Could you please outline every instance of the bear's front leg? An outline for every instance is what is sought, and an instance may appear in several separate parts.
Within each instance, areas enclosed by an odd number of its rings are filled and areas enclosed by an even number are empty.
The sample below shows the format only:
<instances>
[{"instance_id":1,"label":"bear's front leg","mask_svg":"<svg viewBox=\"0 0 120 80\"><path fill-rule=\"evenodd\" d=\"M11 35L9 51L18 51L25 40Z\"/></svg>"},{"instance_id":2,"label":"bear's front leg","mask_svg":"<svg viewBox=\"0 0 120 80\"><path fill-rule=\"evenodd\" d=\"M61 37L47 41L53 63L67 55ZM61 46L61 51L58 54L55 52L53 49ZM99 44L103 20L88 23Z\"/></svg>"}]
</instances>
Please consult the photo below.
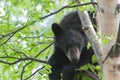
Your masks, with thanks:
<instances>
[{"instance_id":1,"label":"bear's front leg","mask_svg":"<svg viewBox=\"0 0 120 80\"><path fill-rule=\"evenodd\" d=\"M70 63L70 64L65 65L62 72L63 74L63 80L74 80L75 67L74 64Z\"/></svg>"},{"instance_id":2,"label":"bear's front leg","mask_svg":"<svg viewBox=\"0 0 120 80\"><path fill-rule=\"evenodd\" d=\"M61 75L60 74L62 71L63 66L63 62L62 59L60 55L56 53L54 53L48 61L48 64L50 64L52 68L51 69L51 73L49 75L49 80L61 80Z\"/></svg>"}]
</instances>

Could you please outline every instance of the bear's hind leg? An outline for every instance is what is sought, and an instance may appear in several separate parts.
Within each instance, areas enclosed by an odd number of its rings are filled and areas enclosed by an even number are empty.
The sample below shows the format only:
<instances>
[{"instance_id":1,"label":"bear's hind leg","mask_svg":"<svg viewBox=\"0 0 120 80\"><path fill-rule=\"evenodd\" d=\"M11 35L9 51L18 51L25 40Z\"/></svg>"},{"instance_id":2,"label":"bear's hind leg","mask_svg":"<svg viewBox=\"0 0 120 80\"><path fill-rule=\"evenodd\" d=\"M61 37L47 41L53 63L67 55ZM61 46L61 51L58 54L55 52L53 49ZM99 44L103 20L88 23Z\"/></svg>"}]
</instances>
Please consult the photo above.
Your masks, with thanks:
<instances>
[{"instance_id":1,"label":"bear's hind leg","mask_svg":"<svg viewBox=\"0 0 120 80\"><path fill-rule=\"evenodd\" d=\"M52 67L51 69L52 73L50 74L49 75L49 80L61 80L61 74L60 76L61 71L57 68L56 67Z\"/></svg>"}]
</instances>

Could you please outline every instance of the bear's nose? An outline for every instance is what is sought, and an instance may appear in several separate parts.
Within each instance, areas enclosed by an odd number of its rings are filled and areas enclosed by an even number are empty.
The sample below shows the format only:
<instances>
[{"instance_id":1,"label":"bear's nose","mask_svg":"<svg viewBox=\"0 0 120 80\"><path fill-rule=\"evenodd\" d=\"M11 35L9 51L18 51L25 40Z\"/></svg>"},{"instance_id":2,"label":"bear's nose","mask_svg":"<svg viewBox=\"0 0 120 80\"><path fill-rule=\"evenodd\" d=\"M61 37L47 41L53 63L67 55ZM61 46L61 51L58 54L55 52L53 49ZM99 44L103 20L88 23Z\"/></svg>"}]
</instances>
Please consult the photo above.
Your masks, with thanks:
<instances>
[{"instance_id":1,"label":"bear's nose","mask_svg":"<svg viewBox=\"0 0 120 80\"><path fill-rule=\"evenodd\" d=\"M78 62L79 60L75 58L73 58L72 61L74 63Z\"/></svg>"}]
</instances>

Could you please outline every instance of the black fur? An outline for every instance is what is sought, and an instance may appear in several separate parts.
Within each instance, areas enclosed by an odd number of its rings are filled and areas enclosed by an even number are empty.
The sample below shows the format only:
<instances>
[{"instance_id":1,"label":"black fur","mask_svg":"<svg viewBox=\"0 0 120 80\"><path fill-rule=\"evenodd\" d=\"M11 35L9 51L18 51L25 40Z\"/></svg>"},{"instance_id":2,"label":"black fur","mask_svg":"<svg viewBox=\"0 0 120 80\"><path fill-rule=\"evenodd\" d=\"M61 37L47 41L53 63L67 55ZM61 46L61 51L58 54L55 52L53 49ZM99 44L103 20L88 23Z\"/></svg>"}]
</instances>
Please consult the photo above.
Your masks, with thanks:
<instances>
[{"instance_id":1,"label":"black fur","mask_svg":"<svg viewBox=\"0 0 120 80\"><path fill-rule=\"evenodd\" d=\"M52 26L52 30L55 36L54 37L55 44L54 44L55 46L54 53L51 57L48 62L49 62L49 64L53 67L51 68L52 72L49 76L49 80L60 80L62 78L62 79L63 80L74 80L74 77L75 69L80 67L86 64L87 63L92 63L92 56L94 53L92 48L87 49L87 45L88 41L86 37L82 28L81 22L78 16L77 11L73 11L75 12L72 12L66 15L60 23L61 24L56 24L55 22ZM78 49L79 50L78 53L81 52L80 56L79 61L75 62L70 61L66 55L67 55L69 50L72 51L73 51L73 55L79 55L74 52ZM60 73L64 74L63 75L63 77L62 77L61 77ZM92 14L89 15L92 16Z\"/></svg>"}]
</instances>

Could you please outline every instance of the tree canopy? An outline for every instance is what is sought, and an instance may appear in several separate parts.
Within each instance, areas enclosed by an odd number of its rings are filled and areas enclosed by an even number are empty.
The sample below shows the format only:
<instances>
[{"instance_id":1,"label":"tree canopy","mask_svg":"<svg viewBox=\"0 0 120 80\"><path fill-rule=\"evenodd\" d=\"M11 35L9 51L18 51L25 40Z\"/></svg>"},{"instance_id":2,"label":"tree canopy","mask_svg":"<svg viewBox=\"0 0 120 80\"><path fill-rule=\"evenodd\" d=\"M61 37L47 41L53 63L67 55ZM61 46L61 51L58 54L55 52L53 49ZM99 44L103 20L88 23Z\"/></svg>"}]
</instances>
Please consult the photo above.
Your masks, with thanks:
<instances>
[{"instance_id":1,"label":"tree canopy","mask_svg":"<svg viewBox=\"0 0 120 80\"><path fill-rule=\"evenodd\" d=\"M57 23L61 20L64 15L71 11L79 9L82 10L89 9L87 10L94 11L94 9L89 0L81 0L86 4L80 5L76 4L74 1L70 0L1 0L0 3L0 79L3 80L48 80L48 75L51 71L50 72L50 67L47 63L48 58L53 54L53 47L54 49L53 42L53 34L51 30L51 24L55 22ZM89 69L93 72L97 74L101 77L102 75L100 72L100 66L97 65L95 66L88 64L82 67L81 66L81 70L87 70ZM82 80L92 80L92 79L87 77L83 74ZM93 59L93 63L97 62L96 56L94 54ZM104 45L106 43L108 39L103 41ZM79 7L82 6L85 5L84 7Z\"/></svg>"}]
</instances>

